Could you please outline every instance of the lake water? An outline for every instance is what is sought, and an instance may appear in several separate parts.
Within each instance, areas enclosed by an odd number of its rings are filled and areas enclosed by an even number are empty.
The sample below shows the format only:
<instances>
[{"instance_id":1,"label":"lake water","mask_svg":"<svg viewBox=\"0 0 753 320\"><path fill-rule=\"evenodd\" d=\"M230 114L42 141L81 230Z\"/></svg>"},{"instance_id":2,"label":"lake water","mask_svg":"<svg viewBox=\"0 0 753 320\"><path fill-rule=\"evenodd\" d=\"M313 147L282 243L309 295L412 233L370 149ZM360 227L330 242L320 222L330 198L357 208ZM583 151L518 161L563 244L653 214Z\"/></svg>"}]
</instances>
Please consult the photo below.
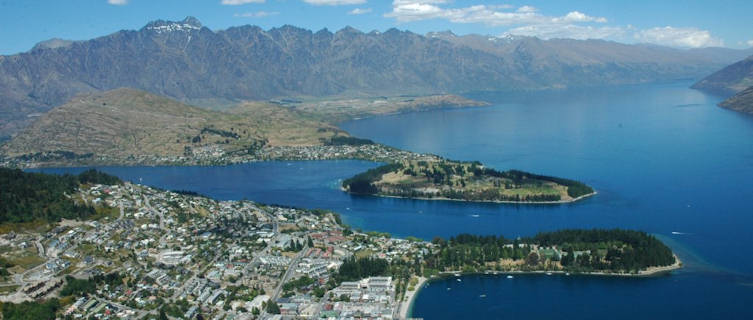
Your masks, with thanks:
<instances>
[{"instance_id":1,"label":"lake water","mask_svg":"<svg viewBox=\"0 0 753 320\"><path fill-rule=\"evenodd\" d=\"M753 250L749 249L753 239L753 117L718 108L719 99L691 89L684 83L679 83L524 94L476 94L472 97L494 102L489 108L451 109L373 118L344 123L341 127L355 135L400 148L463 160L478 160L498 169L512 168L580 180L593 186L600 194L575 204L551 205L513 205L381 198L349 195L338 190L339 181L378 164L360 161L270 162L218 167L110 167L102 169L126 179L169 189L189 189L220 199L248 199L261 202L337 210L353 227L389 232L397 236L446 237L460 233L499 234L512 237L565 228L634 228L657 234L680 255L687 267L668 276L642 279L531 275L514 277L466 276L461 283L453 279L433 281L417 296L412 316L430 319L481 318L548 319L558 317L568 319L753 318ZM47 172L77 171L81 169L43 169Z\"/></svg>"}]
</instances>

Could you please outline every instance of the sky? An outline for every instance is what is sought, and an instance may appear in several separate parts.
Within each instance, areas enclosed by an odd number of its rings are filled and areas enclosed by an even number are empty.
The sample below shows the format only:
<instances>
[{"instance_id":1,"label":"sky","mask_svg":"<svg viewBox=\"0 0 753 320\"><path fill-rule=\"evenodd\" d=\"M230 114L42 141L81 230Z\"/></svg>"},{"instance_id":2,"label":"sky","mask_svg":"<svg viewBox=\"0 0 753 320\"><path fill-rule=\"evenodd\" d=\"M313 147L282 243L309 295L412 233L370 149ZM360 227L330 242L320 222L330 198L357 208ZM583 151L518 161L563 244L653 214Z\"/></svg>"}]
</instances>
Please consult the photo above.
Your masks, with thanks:
<instances>
[{"instance_id":1,"label":"sky","mask_svg":"<svg viewBox=\"0 0 753 320\"><path fill-rule=\"evenodd\" d=\"M182 0L0 0L0 53L4 55L27 51L38 42L53 38L72 40L84 40L106 35L124 29L139 29L152 20L181 20L187 16L195 16L205 26L215 30L249 24L268 29L288 24L317 31L324 28L334 32L348 25L368 33L373 30L382 31L393 28L421 33L449 30L460 35L473 33L493 36L522 35L543 38L603 39L627 43L649 43L682 48L717 47L742 48L753 47L753 0L684 1L646 0L497 1L471 0Z\"/></svg>"}]
</instances>

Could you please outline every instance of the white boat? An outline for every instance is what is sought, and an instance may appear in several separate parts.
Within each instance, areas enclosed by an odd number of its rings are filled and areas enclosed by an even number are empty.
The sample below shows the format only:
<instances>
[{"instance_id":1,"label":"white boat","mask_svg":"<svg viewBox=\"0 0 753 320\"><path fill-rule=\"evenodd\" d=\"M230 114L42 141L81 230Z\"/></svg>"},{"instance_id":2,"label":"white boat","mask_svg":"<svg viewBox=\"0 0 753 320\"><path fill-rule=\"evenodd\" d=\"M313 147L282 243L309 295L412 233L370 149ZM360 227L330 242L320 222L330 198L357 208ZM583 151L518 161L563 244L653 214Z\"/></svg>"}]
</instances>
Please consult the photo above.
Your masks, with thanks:
<instances>
[{"instance_id":1,"label":"white boat","mask_svg":"<svg viewBox=\"0 0 753 320\"><path fill-rule=\"evenodd\" d=\"M507 278L508 279L512 279L515 278L511 275L507 275L506 279Z\"/></svg>"},{"instance_id":2,"label":"white boat","mask_svg":"<svg viewBox=\"0 0 753 320\"><path fill-rule=\"evenodd\" d=\"M547 272L546 275L552 275L552 273L551 272Z\"/></svg>"},{"instance_id":3,"label":"white boat","mask_svg":"<svg viewBox=\"0 0 753 320\"><path fill-rule=\"evenodd\" d=\"M470 216L476 218L480 216L478 214L474 214Z\"/></svg>"},{"instance_id":4,"label":"white boat","mask_svg":"<svg viewBox=\"0 0 753 320\"><path fill-rule=\"evenodd\" d=\"M569 272L564 275L568 276L570 275L570 274Z\"/></svg>"},{"instance_id":5,"label":"white boat","mask_svg":"<svg viewBox=\"0 0 753 320\"><path fill-rule=\"evenodd\" d=\"M460 273L455 273L454 276L459 277L460 275Z\"/></svg>"},{"instance_id":6,"label":"white boat","mask_svg":"<svg viewBox=\"0 0 753 320\"><path fill-rule=\"evenodd\" d=\"M482 298L485 298L486 296L487 295L483 294L478 297Z\"/></svg>"},{"instance_id":7,"label":"white boat","mask_svg":"<svg viewBox=\"0 0 753 320\"><path fill-rule=\"evenodd\" d=\"M463 281L460 279L459 279L455 279L459 282Z\"/></svg>"}]
</instances>

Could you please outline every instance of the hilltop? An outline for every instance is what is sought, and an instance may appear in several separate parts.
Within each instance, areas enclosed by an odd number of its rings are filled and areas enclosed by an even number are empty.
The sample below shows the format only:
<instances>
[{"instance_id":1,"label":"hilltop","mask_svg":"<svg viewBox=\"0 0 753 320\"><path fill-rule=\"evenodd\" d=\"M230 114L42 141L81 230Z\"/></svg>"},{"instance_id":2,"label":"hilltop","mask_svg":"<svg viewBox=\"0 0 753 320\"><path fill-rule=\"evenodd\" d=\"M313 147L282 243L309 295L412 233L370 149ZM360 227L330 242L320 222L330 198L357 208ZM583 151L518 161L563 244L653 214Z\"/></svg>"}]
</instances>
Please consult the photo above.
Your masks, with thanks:
<instances>
[{"instance_id":1,"label":"hilltop","mask_svg":"<svg viewBox=\"0 0 753 320\"><path fill-rule=\"evenodd\" d=\"M263 100L299 96L347 96L455 94L481 90L530 90L640 83L699 77L750 54L745 51L717 48L681 50L655 46L621 44L607 41L547 40L526 37L510 38L440 34L423 35L395 29L365 33L349 27L333 33L325 29L316 32L288 25L267 30L249 25L220 30L211 30L192 17L181 21L154 21L138 30L122 30L106 36L82 41L50 41L42 43L28 52L0 57L0 136L12 135L31 123L36 115L62 104L81 93L105 91L125 87L139 89L202 107L231 106L245 100Z\"/></svg>"},{"instance_id":2,"label":"hilltop","mask_svg":"<svg viewBox=\"0 0 753 320\"><path fill-rule=\"evenodd\" d=\"M694 84L692 88L723 96L730 96L742 91L749 87L753 86L753 55L747 58L730 65L708 76Z\"/></svg>"},{"instance_id":3,"label":"hilltop","mask_svg":"<svg viewBox=\"0 0 753 320\"><path fill-rule=\"evenodd\" d=\"M99 93L83 94L41 116L36 122L5 144L0 150L8 157L35 158L39 160L63 159L72 160L94 156L103 156L118 160L141 156L173 157L177 156L200 157L217 153L248 153L266 146L303 146L320 145L337 135L348 136L345 132L331 125L308 118L295 111L264 103L244 103L226 112L201 109L143 91L123 88Z\"/></svg>"},{"instance_id":4,"label":"hilltop","mask_svg":"<svg viewBox=\"0 0 753 320\"><path fill-rule=\"evenodd\" d=\"M740 112L753 113L753 55L743 60L730 65L710 75L693 85L692 88L729 98L719 104L719 106Z\"/></svg>"},{"instance_id":5,"label":"hilltop","mask_svg":"<svg viewBox=\"0 0 753 320\"><path fill-rule=\"evenodd\" d=\"M746 89L727 99L719 104L719 106L740 112L750 113L753 114L753 86Z\"/></svg>"}]
</instances>

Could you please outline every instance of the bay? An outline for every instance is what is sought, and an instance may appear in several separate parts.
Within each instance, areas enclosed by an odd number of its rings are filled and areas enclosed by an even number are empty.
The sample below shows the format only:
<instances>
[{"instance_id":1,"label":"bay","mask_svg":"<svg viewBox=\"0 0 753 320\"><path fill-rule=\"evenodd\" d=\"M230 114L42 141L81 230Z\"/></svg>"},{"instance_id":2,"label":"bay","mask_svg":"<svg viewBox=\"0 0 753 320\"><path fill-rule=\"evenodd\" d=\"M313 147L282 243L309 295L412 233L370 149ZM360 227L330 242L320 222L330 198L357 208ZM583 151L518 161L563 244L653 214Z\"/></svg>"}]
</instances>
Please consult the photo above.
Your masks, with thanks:
<instances>
[{"instance_id":1,"label":"bay","mask_svg":"<svg viewBox=\"0 0 753 320\"><path fill-rule=\"evenodd\" d=\"M398 236L447 237L461 233L498 234L513 237L566 228L633 228L656 234L678 252L686 267L668 276L639 279L520 275L509 281L505 277L467 276L462 282L432 281L416 298L413 316L430 319L497 318L547 319L556 317L589 319L604 318L753 318L753 311L748 306L753 300L753 235L749 230L753 223L753 117L718 108L719 99L688 88L689 82L529 93L478 93L471 96L494 103L489 108L453 109L370 118L341 124L351 134L412 151L433 153L457 160L478 160L499 170L512 168L580 180L594 187L600 194L577 203L557 205L519 205L399 199L348 195L338 190L340 180L379 164L364 161L266 162L218 167L107 167L102 170L133 181L164 188L193 190L218 199L247 199L267 203L331 209L341 213L348 224L361 229L388 232ZM77 172L83 168L41 169L46 172Z\"/></svg>"}]
</instances>

